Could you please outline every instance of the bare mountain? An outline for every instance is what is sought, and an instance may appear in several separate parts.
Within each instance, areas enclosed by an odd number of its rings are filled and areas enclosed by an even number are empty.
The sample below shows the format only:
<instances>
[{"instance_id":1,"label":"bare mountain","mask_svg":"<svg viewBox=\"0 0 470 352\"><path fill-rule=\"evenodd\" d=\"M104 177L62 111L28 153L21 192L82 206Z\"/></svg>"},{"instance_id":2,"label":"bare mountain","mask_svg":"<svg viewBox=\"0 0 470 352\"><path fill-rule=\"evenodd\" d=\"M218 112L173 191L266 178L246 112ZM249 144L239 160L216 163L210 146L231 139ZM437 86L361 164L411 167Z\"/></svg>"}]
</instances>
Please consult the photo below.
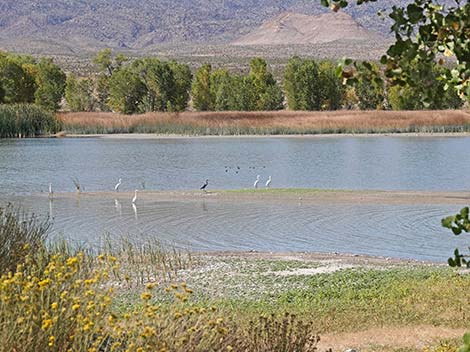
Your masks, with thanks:
<instances>
[{"instance_id":1,"label":"bare mountain","mask_svg":"<svg viewBox=\"0 0 470 352\"><path fill-rule=\"evenodd\" d=\"M332 12L327 13L316 16L312 16L290 12L284 13L262 24L260 27L245 35L233 42L234 45L281 45L292 44L296 45L309 44L318 44L332 42L338 40L378 40L380 36L378 34L366 29L360 25L347 13L341 11L336 13Z\"/></svg>"},{"instance_id":2,"label":"bare mountain","mask_svg":"<svg viewBox=\"0 0 470 352\"><path fill-rule=\"evenodd\" d=\"M330 11L320 5L320 0L0 0L0 49L37 53L75 54L95 50L106 47L143 51L162 44L180 45L181 43L218 44L229 43L259 27L265 21L286 12L301 13L307 15L317 15ZM395 5L404 5L411 0L386 0L360 6L352 5L347 10L354 20L366 28L378 31L386 35L390 24L387 20L381 21L376 14L379 9L389 9ZM440 0L450 4L454 0Z\"/></svg>"}]
</instances>

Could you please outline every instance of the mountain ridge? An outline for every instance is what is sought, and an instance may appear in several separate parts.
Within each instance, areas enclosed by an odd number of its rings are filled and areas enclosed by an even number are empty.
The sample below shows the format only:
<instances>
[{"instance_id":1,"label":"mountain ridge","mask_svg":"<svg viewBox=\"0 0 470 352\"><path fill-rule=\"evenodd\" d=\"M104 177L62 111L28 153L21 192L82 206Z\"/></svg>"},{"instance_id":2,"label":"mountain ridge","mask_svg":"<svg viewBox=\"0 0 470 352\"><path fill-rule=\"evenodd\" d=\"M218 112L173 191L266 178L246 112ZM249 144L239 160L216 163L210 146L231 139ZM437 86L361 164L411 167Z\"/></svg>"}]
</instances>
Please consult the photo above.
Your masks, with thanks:
<instances>
[{"instance_id":1,"label":"mountain ridge","mask_svg":"<svg viewBox=\"0 0 470 352\"><path fill-rule=\"evenodd\" d=\"M265 21L285 12L291 12L309 15L317 15L330 11L320 5L320 1L303 0L133 0L1 0L0 5L0 49L31 52L43 50L63 51L70 53L91 52L106 47L144 51L148 48L164 44L227 44L259 27ZM351 5L346 10L359 24L369 30L374 30L384 35L388 35L390 24L389 20L380 21L375 13L384 8L386 12L393 6L404 6L411 0L390 0L385 3L369 3L362 6ZM441 0L450 4L453 0Z\"/></svg>"}]
</instances>

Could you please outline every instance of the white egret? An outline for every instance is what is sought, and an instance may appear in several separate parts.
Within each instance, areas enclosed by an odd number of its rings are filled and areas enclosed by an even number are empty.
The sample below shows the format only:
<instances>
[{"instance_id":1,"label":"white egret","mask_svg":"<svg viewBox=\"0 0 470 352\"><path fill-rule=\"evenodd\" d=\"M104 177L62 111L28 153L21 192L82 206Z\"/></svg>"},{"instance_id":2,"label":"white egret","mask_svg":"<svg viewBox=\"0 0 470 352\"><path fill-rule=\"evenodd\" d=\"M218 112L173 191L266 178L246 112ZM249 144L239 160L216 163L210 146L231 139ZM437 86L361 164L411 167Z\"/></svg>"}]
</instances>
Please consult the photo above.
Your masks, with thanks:
<instances>
[{"instance_id":1,"label":"white egret","mask_svg":"<svg viewBox=\"0 0 470 352\"><path fill-rule=\"evenodd\" d=\"M132 203L135 204L137 200L137 196L138 190L135 190L135 194L132 200Z\"/></svg>"},{"instance_id":2,"label":"white egret","mask_svg":"<svg viewBox=\"0 0 470 352\"><path fill-rule=\"evenodd\" d=\"M49 196L52 200L53 197L53 194L52 183L49 183Z\"/></svg>"},{"instance_id":3,"label":"white egret","mask_svg":"<svg viewBox=\"0 0 470 352\"><path fill-rule=\"evenodd\" d=\"M120 187L122 183L122 179L120 177L119 180L117 184L116 184L114 188L117 193L119 191L119 187Z\"/></svg>"},{"instance_id":4,"label":"white egret","mask_svg":"<svg viewBox=\"0 0 470 352\"><path fill-rule=\"evenodd\" d=\"M204 190L202 191L206 192L206 187L208 186L209 182L209 181L207 178L205 182L200 188L200 190Z\"/></svg>"},{"instance_id":5,"label":"white egret","mask_svg":"<svg viewBox=\"0 0 470 352\"><path fill-rule=\"evenodd\" d=\"M272 178L270 175L266 183L266 188L270 188L271 182L272 182Z\"/></svg>"},{"instance_id":6,"label":"white egret","mask_svg":"<svg viewBox=\"0 0 470 352\"><path fill-rule=\"evenodd\" d=\"M257 177L254 183L254 188L256 189L258 188L258 184L260 180L260 175L257 175Z\"/></svg>"}]
</instances>

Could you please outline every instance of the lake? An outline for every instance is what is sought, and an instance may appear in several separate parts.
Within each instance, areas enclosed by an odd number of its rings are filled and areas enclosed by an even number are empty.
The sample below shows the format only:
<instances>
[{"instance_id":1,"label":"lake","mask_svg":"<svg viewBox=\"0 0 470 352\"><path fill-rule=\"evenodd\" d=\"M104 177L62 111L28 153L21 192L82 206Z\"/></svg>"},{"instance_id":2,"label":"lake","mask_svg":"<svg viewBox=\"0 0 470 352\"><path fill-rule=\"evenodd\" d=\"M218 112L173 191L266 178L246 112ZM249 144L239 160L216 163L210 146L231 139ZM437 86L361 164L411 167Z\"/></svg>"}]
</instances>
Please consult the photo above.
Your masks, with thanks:
<instances>
[{"instance_id":1,"label":"lake","mask_svg":"<svg viewBox=\"0 0 470 352\"><path fill-rule=\"evenodd\" d=\"M112 191L118 179L123 178L122 192L136 189L159 190L197 190L207 177L212 189L231 189L250 188L259 173L263 184L270 174L275 188L297 188L457 191L470 187L470 163L466 161L470 145L470 137L369 137L257 138L242 138L109 139L103 138L0 140L0 204L13 202L44 216L52 215L55 234L79 242L96 243L99 236L107 232L115 236L130 236L143 240L150 237L195 250L323 251L357 253L416 259L445 260L456 246L466 247L464 238L456 238L440 226L440 219L459 210L460 206L448 205L354 205L268 204L261 202L219 202L208 200L161 202L157 200L140 203L135 211L128 200L105 196L58 197L49 203L46 192L50 181L56 192L74 192L72 178L78 179L86 192Z\"/></svg>"}]
</instances>

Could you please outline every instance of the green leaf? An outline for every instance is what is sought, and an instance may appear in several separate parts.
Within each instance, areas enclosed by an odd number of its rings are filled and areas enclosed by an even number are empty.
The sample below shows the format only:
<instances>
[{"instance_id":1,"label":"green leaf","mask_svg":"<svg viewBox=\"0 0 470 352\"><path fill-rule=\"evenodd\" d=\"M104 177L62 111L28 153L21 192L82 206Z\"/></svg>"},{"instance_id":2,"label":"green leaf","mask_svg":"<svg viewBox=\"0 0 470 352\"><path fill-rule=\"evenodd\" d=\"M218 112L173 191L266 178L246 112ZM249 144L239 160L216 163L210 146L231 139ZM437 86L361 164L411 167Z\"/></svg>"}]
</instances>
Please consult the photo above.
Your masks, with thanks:
<instances>
[{"instance_id":1,"label":"green leaf","mask_svg":"<svg viewBox=\"0 0 470 352\"><path fill-rule=\"evenodd\" d=\"M470 333L466 333L463 338L463 340L466 345L470 345Z\"/></svg>"}]
</instances>

